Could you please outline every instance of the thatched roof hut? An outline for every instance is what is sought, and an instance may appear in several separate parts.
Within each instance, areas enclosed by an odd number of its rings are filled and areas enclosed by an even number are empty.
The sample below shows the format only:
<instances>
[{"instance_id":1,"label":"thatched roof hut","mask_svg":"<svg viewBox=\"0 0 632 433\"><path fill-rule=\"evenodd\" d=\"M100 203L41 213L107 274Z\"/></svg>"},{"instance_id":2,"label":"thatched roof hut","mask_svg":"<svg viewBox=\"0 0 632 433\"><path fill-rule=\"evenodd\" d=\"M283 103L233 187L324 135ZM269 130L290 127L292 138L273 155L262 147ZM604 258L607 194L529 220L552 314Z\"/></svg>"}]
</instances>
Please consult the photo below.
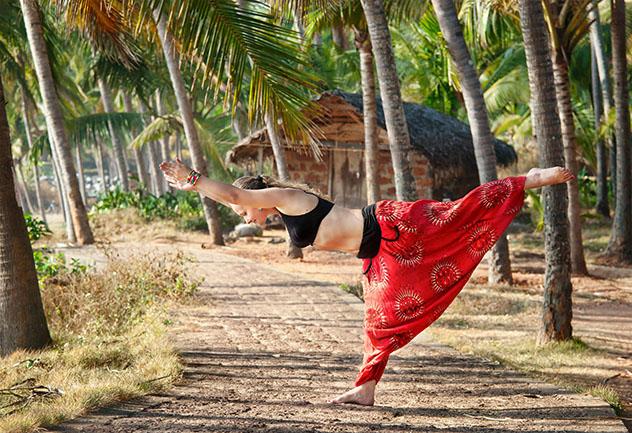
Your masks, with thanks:
<instances>
[{"instance_id":1,"label":"thatched roof hut","mask_svg":"<svg viewBox=\"0 0 632 433\"><path fill-rule=\"evenodd\" d=\"M308 183L327 192L335 199L341 196L345 205L359 206L365 204L365 197L363 150L364 146L363 107L361 95L335 91L323 93L315 100L323 109L324 114L314 120L321 129L321 140L324 159L320 162L311 156L286 143L288 168L294 180ZM417 189L420 197L440 199L447 197L453 199L462 195L478 183L478 174L470 130L468 125L456 119L419 104L404 103L404 110L407 120L412 146L416 151L413 156L413 173L417 181ZM260 171L264 159L273 157L267 131L263 129L253 133L235 146L227 156L227 161L243 165L256 164L250 171ZM381 100L377 99L379 135L382 198L395 197L392 179L392 167ZM506 166L516 162L517 156L514 148L499 140L495 140L494 144L498 165Z\"/></svg>"}]
</instances>

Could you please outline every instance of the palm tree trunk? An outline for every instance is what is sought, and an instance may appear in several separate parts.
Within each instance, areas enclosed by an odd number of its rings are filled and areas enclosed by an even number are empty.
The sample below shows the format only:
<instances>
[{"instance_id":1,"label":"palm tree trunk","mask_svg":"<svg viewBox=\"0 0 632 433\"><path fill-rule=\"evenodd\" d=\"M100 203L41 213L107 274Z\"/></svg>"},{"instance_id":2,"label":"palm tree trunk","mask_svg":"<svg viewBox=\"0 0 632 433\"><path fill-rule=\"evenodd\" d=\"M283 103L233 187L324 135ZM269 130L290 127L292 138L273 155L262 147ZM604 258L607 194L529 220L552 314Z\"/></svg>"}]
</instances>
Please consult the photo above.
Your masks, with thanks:
<instances>
[{"instance_id":1,"label":"palm tree trunk","mask_svg":"<svg viewBox=\"0 0 632 433\"><path fill-rule=\"evenodd\" d=\"M598 136L596 144L596 155L597 171L596 176L597 182L596 193L597 197L595 210L605 218L610 218L610 211L608 199L607 166L607 150L603 139ZM597 66L595 51L593 46L591 50L591 78L593 106L595 117L595 131L599 132L601 128L601 119L603 115L602 93L599 81L599 74Z\"/></svg>"},{"instance_id":2,"label":"palm tree trunk","mask_svg":"<svg viewBox=\"0 0 632 433\"><path fill-rule=\"evenodd\" d=\"M156 148L157 147L155 142L151 142L146 145L147 154L149 162L149 174L150 182L147 186L150 191L155 195L158 196L162 195L163 191L161 187L162 183L160 179L161 173L160 175L159 166L160 162ZM147 107L141 102L140 108L141 114L145 115L147 112Z\"/></svg>"},{"instance_id":3,"label":"palm tree trunk","mask_svg":"<svg viewBox=\"0 0 632 433\"><path fill-rule=\"evenodd\" d=\"M22 187L23 193L29 213L33 214L35 209L33 205L29 194L28 187L24 174L22 165L21 160L18 160L16 166L17 173L20 179L20 182Z\"/></svg>"},{"instance_id":4,"label":"palm tree trunk","mask_svg":"<svg viewBox=\"0 0 632 433\"><path fill-rule=\"evenodd\" d=\"M376 98L373 55L370 39L367 31L356 28L354 28L354 36L355 44L360 56L360 67L362 86L365 151L364 153L365 159L366 183L367 187L367 204L375 203L380 200L379 181L379 153Z\"/></svg>"},{"instance_id":5,"label":"palm tree trunk","mask_svg":"<svg viewBox=\"0 0 632 433\"><path fill-rule=\"evenodd\" d=\"M348 49L348 43L347 36L345 32L345 29L341 22L333 25L331 29L332 33L332 39L335 45L339 48L344 51Z\"/></svg>"},{"instance_id":6,"label":"palm tree trunk","mask_svg":"<svg viewBox=\"0 0 632 433\"><path fill-rule=\"evenodd\" d=\"M169 138L167 135L160 140L160 156L162 161L166 161L170 159ZM161 116L166 114L166 111L163 102L162 96L160 91L156 91L156 106L158 114ZM160 179L162 183L162 191L168 191L171 189L168 184L167 180L162 175Z\"/></svg>"},{"instance_id":7,"label":"palm tree trunk","mask_svg":"<svg viewBox=\"0 0 632 433\"><path fill-rule=\"evenodd\" d=\"M30 46L44 106L45 117L50 138L60 157L61 174L68 193L68 201L78 241L81 245L93 243L94 239L88 222L86 209L83 205L72 157L64 125L61 107L56 91L43 32L38 6L35 0L20 0L21 8L25 23L26 31Z\"/></svg>"},{"instance_id":8,"label":"palm tree trunk","mask_svg":"<svg viewBox=\"0 0 632 433\"><path fill-rule=\"evenodd\" d=\"M291 180L287 166L285 156L285 151L277 133L276 123L268 111L264 117L266 127L271 144L276 165L278 176L280 180L285 181ZM303 258L303 253L301 249L293 243L289 236L286 238L287 246L286 256L295 259Z\"/></svg>"},{"instance_id":9,"label":"palm tree trunk","mask_svg":"<svg viewBox=\"0 0 632 433\"><path fill-rule=\"evenodd\" d=\"M560 46L552 52L554 80L556 96L559 112L564 152L565 166L577 177L578 173L578 167L576 151L577 145L572 108L569 73L566 59L567 53L563 53ZM571 263L571 269L574 274L581 275L588 275L586 263L583 250L581 216L581 209L579 195L578 180L576 178L568 182L568 212L570 235Z\"/></svg>"},{"instance_id":10,"label":"palm tree trunk","mask_svg":"<svg viewBox=\"0 0 632 433\"><path fill-rule=\"evenodd\" d=\"M31 128L31 124L28 113L28 105L23 89L21 93L22 99L22 113L25 131L27 139L27 143L30 150L33 149L33 141ZM46 222L46 217L40 190L40 183L38 165L39 161L33 161L34 179L34 183L36 198L42 221Z\"/></svg>"},{"instance_id":11,"label":"palm tree trunk","mask_svg":"<svg viewBox=\"0 0 632 433\"><path fill-rule=\"evenodd\" d=\"M157 24L158 35L162 46L170 77L174 90L178 107L181 113L190 153L194 169L201 173L208 174L207 165L200 143L194 120L192 105L185 88L184 81L182 77L177 58L177 53L170 34L168 32L166 18L160 15L159 10L154 10L154 18ZM213 244L218 245L224 245L219 215L216 202L206 197L201 196L206 219Z\"/></svg>"},{"instance_id":12,"label":"palm tree trunk","mask_svg":"<svg viewBox=\"0 0 632 433\"><path fill-rule=\"evenodd\" d=\"M182 142L180 132L176 132L175 147L175 153L177 158L182 159Z\"/></svg>"},{"instance_id":13,"label":"palm tree trunk","mask_svg":"<svg viewBox=\"0 0 632 433\"><path fill-rule=\"evenodd\" d=\"M16 172L15 167L15 159L11 165L11 171L13 179L13 183L15 196L18 207L22 209L23 211L30 212L28 208L28 204L26 202L24 198L24 193L18 181Z\"/></svg>"},{"instance_id":14,"label":"palm tree trunk","mask_svg":"<svg viewBox=\"0 0 632 433\"><path fill-rule=\"evenodd\" d=\"M626 40L625 29L625 2L621 0L611 0L612 16L611 32L612 42L612 57L614 84L614 98L616 115L615 126L617 157L616 175L617 179L615 214L609 244L607 250L607 254L623 262L632 263L632 201L631 190L632 186L630 152L629 144L630 136L629 99L627 77Z\"/></svg>"},{"instance_id":15,"label":"palm tree trunk","mask_svg":"<svg viewBox=\"0 0 632 433\"><path fill-rule=\"evenodd\" d=\"M488 115L477 71L475 69L464 38L462 29L458 19L453 0L432 0L441 30L451 54L460 81L472 136L480 183L485 183L497 179L496 158L494 147L494 138L490 129ZM488 282L492 284L504 283L513 284L508 243L504 233L492 250L489 260Z\"/></svg>"},{"instance_id":16,"label":"palm tree trunk","mask_svg":"<svg viewBox=\"0 0 632 433\"><path fill-rule=\"evenodd\" d=\"M383 0L361 0L367 23L376 63L377 74L392 158L396 193L398 200L412 201L417 199L416 187L410 164L412 148L401 97L400 88L389 30L384 10Z\"/></svg>"},{"instance_id":17,"label":"palm tree trunk","mask_svg":"<svg viewBox=\"0 0 632 433\"><path fill-rule=\"evenodd\" d=\"M132 150L137 170L138 179L142 184L144 188L150 188L150 179L147 170L145 162L144 155L141 148L134 147ZM129 113L134 112L133 102L131 97L128 92L123 92L123 101L125 110ZM138 132L133 129L132 134L134 135Z\"/></svg>"},{"instance_id":18,"label":"palm tree trunk","mask_svg":"<svg viewBox=\"0 0 632 433\"><path fill-rule=\"evenodd\" d=\"M81 147L78 143L75 150L76 152L76 163L78 171L78 176L80 187L81 194L84 205L88 204L87 203L87 197L85 187L85 180L83 166L81 151Z\"/></svg>"},{"instance_id":19,"label":"palm tree trunk","mask_svg":"<svg viewBox=\"0 0 632 433\"><path fill-rule=\"evenodd\" d=\"M589 14L589 18L592 22L590 29L590 41L594 51L598 70L600 87L603 100L604 114L604 120L607 124L613 104L611 95L608 71L608 62L605 51L602 35L598 5L598 0L592 0L591 9ZM608 137L606 143L610 151L610 171L612 187L616 197L616 146L612 138Z\"/></svg>"},{"instance_id":20,"label":"palm tree trunk","mask_svg":"<svg viewBox=\"0 0 632 433\"><path fill-rule=\"evenodd\" d=\"M101 180L102 187L104 192L109 188L106 181L105 170L105 166L104 162L102 145L99 138L96 138L94 145L94 156L97 168L98 174Z\"/></svg>"},{"instance_id":21,"label":"palm tree trunk","mask_svg":"<svg viewBox=\"0 0 632 433\"><path fill-rule=\"evenodd\" d=\"M108 122L108 126L112 143L116 165L119 176L119 180L121 187L124 191L129 191L129 185L127 164L126 162L124 146L118 133L114 128L111 122ZM97 80L100 91L105 113L114 113L115 111L112 99L111 91L103 79L100 78Z\"/></svg>"},{"instance_id":22,"label":"palm tree trunk","mask_svg":"<svg viewBox=\"0 0 632 433\"><path fill-rule=\"evenodd\" d=\"M531 96L531 108L533 129L538 143L541 167L564 166L560 120L557 109L549 42L541 2L529 0L519 0L520 20L524 41ZM543 187L545 234L545 253L546 263L544 287L543 320L538 339L540 343L556 340L566 340L572 338L572 303L571 299L572 287L570 276L570 254L567 212L567 204L568 198L565 184Z\"/></svg>"},{"instance_id":23,"label":"palm tree trunk","mask_svg":"<svg viewBox=\"0 0 632 433\"><path fill-rule=\"evenodd\" d=\"M15 198L12 171L5 169L12 166L11 144L1 77L0 78L0 167L4 168L0 173L0 357L6 356L19 349L41 349L51 342L42 304L31 246L28 237L24 216L20 210Z\"/></svg>"},{"instance_id":24,"label":"palm tree trunk","mask_svg":"<svg viewBox=\"0 0 632 433\"><path fill-rule=\"evenodd\" d=\"M45 209L44 206L41 194L40 186L39 182L40 182L39 170L37 161L33 164L34 178L35 192L39 210L41 220L46 223L47 222Z\"/></svg>"},{"instance_id":25,"label":"palm tree trunk","mask_svg":"<svg viewBox=\"0 0 632 433\"><path fill-rule=\"evenodd\" d=\"M67 239L69 243L73 244L77 242L77 239L72 216L70 210L67 191L61 175L61 168L59 162L59 157L57 154L55 145L51 142L51 159L56 177L59 194L60 206L64 216Z\"/></svg>"}]
</instances>

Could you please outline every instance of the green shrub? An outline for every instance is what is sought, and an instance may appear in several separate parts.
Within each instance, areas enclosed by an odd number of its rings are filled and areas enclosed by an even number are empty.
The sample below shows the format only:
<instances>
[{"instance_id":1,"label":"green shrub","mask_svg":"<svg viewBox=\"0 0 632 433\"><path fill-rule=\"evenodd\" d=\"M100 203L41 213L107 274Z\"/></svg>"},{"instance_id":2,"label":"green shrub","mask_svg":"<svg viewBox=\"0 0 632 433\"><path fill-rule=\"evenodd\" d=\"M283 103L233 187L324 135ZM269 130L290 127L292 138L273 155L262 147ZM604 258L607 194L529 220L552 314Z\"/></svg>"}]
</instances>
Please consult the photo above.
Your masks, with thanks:
<instances>
[{"instance_id":1,"label":"green shrub","mask_svg":"<svg viewBox=\"0 0 632 433\"><path fill-rule=\"evenodd\" d=\"M207 230L207 225L199 195L190 192L180 191L168 192L160 196L155 196L140 189L129 192L122 191L119 186L99 196L95 204L91 210L91 214L103 213L116 209L135 208L140 216L147 221L151 221L159 219L168 220L176 220L178 228L186 230ZM228 207L218 204L218 208L223 231L229 230L240 222L240 218Z\"/></svg>"},{"instance_id":2,"label":"green shrub","mask_svg":"<svg viewBox=\"0 0 632 433\"><path fill-rule=\"evenodd\" d=\"M30 242L32 244L43 237L51 234L52 233L46 223L38 218L34 216L29 213L25 213L24 216Z\"/></svg>"}]
</instances>

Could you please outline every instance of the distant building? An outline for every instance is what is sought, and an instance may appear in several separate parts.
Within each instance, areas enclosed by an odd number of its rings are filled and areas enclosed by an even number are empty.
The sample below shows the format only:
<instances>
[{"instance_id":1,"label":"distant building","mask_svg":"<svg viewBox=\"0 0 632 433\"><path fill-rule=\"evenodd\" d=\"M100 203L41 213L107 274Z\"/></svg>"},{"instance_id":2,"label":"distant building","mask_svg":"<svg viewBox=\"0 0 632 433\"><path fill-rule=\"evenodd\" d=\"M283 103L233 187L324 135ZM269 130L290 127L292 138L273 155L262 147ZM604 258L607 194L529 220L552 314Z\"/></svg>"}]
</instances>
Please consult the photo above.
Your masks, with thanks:
<instances>
[{"instance_id":1,"label":"distant building","mask_svg":"<svg viewBox=\"0 0 632 433\"><path fill-rule=\"evenodd\" d=\"M327 194L337 203L347 207L356 208L366 205L366 181L365 177L363 112L361 95L335 91L324 93L314 101L324 109L322 116L313 120L320 127L323 158L319 161L301 145L290 146L284 141L287 163L292 181L305 183ZM452 199L460 197L479 184L478 173L469 126L456 119L419 104L404 103L404 109L414 151L412 155L412 169L419 198ZM260 173L265 158L273 158L271 145L266 129L261 129L242 140L227 154L227 161L241 166L251 173ZM377 100L380 157L379 182L381 199L395 198L394 178L381 100ZM499 140L494 141L498 165L505 166L515 163L517 159L516 153L512 147Z\"/></svg>"}]
</instances>

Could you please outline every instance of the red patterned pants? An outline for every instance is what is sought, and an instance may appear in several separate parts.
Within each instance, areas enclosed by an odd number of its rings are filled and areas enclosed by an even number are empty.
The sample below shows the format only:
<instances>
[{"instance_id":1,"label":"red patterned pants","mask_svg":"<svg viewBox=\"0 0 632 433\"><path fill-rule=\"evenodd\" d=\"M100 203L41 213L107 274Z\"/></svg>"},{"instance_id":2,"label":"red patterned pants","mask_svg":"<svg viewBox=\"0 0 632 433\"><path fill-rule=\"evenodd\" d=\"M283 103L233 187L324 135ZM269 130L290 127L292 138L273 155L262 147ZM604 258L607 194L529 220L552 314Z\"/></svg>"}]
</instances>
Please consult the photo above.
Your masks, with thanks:
<instances>
[{"instance_id":1,"label":"red patterned pants","mask_svg":"<svg viewBox=\"0 0 632 433\"><path fill-rule=\"evenodd\" d=\"M483 257L505 230L523 205L525 176L493 181L479 186L460 199L450 202L440 202L429 200L406 202L388 200L377 202L375 212L382 231L382 239L377 256L364 260L363 284L365 304L364 335L364 361L356 381L356 387L370 380L380 380L391 353L405 345L432 323L444 312L464 286Z\"/></svg>"}]
</instances>

